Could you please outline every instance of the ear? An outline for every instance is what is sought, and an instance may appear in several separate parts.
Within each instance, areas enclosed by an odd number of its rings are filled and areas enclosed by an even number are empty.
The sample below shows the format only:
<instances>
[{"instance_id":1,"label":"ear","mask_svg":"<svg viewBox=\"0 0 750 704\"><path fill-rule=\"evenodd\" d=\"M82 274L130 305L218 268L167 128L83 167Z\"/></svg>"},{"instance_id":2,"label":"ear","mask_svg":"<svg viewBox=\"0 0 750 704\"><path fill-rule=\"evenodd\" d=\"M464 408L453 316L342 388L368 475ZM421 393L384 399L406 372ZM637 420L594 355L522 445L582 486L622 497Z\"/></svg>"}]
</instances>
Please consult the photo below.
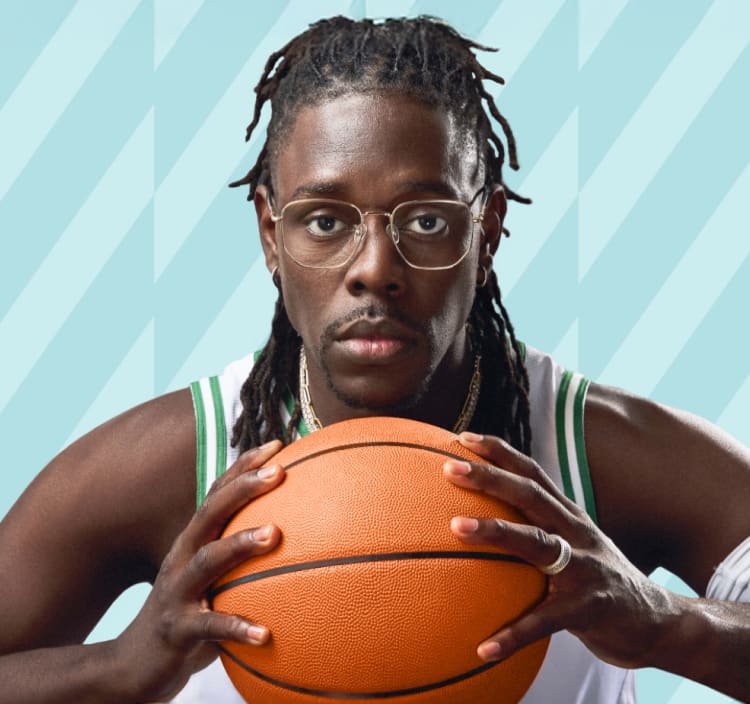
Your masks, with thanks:
<instances>
[{"instance_id":1,"label":"ear","mask_svg":"<svg viewBox=\"0 0 750 704\"><path fill-rule=\"evenodd\" d=\"M279 267L278 249L276 237L276 228L269 205L269 192L267 186L261 185L257 187L254 196L254 204L257 216L260 238L265 257L267 267L270 273Z\"/></svg>"},{"instance_id":2,"label":"ear","mask_svg":"<svg viewBox=\"0 0 750 704\"><path fill-rule=\"evenodd\" d=\"M498 248L503 232L503 226L504 220L507 210L507 201L504 190L502 186L497 186L490 196L484 210L484 216L482 224L482 236L481 251L493 257Z\"/></svg>"}]
</instances>

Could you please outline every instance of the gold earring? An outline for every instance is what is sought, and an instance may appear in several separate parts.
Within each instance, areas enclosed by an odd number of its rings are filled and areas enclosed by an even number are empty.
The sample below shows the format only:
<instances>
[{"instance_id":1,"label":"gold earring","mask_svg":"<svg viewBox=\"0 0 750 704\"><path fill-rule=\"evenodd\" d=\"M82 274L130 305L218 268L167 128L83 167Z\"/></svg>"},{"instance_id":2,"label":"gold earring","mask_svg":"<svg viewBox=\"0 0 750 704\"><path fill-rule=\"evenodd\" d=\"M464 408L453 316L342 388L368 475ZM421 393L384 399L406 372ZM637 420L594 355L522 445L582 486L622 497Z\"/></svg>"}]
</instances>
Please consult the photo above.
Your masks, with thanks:
<instances>
[{"instance_id":1,"label":"gold earring","mask_svg":"<svg viewBox=\"0 0 750 704\"><path fill-rule=\"evenodd\" d=\"M477 288L480 289L486 286L489 276L489 272L487 268L483 267L482 266L481 270L484 276L483 275L483 280L479 283L477 284Z\"/></svg>"}]
</instances>

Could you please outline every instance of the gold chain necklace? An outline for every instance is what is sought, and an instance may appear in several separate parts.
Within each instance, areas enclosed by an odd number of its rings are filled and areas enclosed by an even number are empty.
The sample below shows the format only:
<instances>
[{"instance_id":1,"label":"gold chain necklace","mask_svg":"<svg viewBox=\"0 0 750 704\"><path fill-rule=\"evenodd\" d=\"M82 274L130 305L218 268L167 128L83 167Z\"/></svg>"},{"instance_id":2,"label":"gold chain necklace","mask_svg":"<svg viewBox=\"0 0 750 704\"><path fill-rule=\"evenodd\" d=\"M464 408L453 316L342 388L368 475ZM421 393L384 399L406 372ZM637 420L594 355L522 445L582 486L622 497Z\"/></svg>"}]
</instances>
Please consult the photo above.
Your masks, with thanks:
<instances>
[{"instance_id":1,"label":"gold chain necklace","mask_svg":"<svg viewBox=\"0 0 750 704\"><path fill-rule=\"evenodd\" d=\"M310 394L308 369L304 347L300 347L299 360L299 387L301 411L305 423L310 433L320 429L324 426L315 413ZM481 355L477 354L475 358L473 371L465 401L457 420L452 429L454 433L459 434L467 429L474 415L481 387Z\"/></svg>"}]
</instances>

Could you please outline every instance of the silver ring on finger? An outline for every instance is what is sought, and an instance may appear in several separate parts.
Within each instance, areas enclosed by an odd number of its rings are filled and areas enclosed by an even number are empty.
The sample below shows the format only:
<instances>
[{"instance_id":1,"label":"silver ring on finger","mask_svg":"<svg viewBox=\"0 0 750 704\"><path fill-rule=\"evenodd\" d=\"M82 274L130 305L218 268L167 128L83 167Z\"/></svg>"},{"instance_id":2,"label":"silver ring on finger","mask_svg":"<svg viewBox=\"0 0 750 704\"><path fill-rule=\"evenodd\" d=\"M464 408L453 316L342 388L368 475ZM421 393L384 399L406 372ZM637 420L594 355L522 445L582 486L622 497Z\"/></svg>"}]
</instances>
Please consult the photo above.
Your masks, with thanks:
<instances>
[{"instance_id":1,"label":"silver ring on finger","mask_svg":"<svg viewBox=\"0 0 750 704\"><path fill-rule=\"evenodd\" d=\"M551 535L560 544L560 552L557 558L552 563L543 566L539 566L540 571L546 575L551 576L558 574L564 570L570 562L572 554L572 549L570 543L559 535Z\"/></svg>"}]
</instances>

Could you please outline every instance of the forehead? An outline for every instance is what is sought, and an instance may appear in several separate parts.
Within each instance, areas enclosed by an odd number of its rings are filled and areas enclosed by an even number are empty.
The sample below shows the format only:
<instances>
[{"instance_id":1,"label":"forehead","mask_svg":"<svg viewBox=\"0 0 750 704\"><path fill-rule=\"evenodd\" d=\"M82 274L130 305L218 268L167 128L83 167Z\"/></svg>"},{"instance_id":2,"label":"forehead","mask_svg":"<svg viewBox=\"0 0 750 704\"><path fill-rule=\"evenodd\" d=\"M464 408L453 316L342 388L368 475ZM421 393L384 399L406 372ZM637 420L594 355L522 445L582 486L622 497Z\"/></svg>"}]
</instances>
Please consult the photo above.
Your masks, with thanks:
<instances>
[{"instance_id":1,"label":"forehead","mask_svg":"<svg viewBox=\"0 0 750 704\"><path fill-rule=\"evenodd\" d=\"M453 118L445 111L401 94L350 94L326 100L300 110L287 133L281 136L273 176L274 188L281 204L295 198L313 195L347 198L366 206L383 206L407 193L430 193L437 196L467 199L473 195L477 178L477 151L474 140L465 130L457 127Z\"/></svg>"}]
</instances>

